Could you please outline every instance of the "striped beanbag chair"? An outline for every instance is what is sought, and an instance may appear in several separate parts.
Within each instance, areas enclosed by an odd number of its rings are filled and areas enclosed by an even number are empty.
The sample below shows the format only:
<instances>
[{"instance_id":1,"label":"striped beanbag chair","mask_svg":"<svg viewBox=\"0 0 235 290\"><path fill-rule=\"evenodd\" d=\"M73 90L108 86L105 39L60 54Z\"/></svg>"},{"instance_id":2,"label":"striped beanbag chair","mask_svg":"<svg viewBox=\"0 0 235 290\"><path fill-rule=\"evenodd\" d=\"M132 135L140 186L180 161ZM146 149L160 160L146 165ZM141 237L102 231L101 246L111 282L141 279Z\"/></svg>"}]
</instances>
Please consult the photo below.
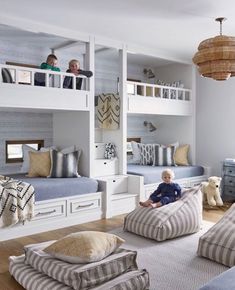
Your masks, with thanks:
<instances>
[{"instance_id":1,"label":"striped beanbag chair","mask_svg":"<svg viewBox=\"0 0 235 290\"><path fill-rule=\"evenodd\" d=\"M198 255L209 259L222 264L226 266L231 267L235 265L235 203L230 208L219 221L202 236L200 237L198 247L197 253Z\"/></svg>"},{"instance_id":2,"label":"striped beanbag chair","mask_svg":"<svg viewBox=\"0 0 235 290\"><path fill-rule=\"evenodd\" d=\"M126 216L124 222L124 230L152 239L159 241L163 241L169 239L199 231L201 226L202 220L202 194L199 186L188 189L184 189L182 195L181 199L177 201L158 208L149 208L139 207L137 208Z\"/></svg>"}]
</instances>

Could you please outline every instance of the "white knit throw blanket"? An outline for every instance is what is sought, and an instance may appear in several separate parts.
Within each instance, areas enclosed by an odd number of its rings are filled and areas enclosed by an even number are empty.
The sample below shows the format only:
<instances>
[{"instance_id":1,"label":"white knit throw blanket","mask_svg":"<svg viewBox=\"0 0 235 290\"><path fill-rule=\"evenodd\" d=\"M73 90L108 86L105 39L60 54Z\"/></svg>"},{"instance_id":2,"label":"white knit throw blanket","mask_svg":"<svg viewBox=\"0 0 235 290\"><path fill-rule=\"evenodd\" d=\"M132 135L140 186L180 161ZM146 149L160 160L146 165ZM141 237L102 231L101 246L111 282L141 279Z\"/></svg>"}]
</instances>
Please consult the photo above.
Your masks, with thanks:
<instances>
[{"instance_id":1,"label":"white knit throw blanket","mask_svg":"<svg viewBox=\"0 0 235 290\"><path fill-rule=\"evenodd\" d=\"M13 225L19 222L23 223L27 220L32 220L34 213L34 199L35 201L34 193L34 189L32 185L18 180L8 179L10 180L4 180L0 179L0 227L5 227Z\"/></svg>"}]
</instances>

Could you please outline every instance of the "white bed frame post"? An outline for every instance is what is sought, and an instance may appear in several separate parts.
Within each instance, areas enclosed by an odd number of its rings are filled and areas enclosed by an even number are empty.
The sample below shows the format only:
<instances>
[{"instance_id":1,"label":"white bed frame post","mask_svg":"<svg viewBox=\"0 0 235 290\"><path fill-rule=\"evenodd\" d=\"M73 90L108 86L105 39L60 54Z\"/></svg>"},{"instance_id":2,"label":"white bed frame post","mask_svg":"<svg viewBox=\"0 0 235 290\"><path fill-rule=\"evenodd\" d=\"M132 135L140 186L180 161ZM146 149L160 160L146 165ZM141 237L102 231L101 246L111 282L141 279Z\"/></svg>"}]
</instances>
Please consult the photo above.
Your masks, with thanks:
<instances>
[{"instance_id":1,"label":"white bed frame post","mask_svg":"<svg viewBox=\"0 0 235 290\"><path fill-rule=\"evenodd\" d=\"M120 146L119 167L119 173L122 174L126 174L127 170L126 142L127 138L127 89L126 91L127 83L126 85L127 79L127 49L126 45L123 44L123 48L119 50L119 65L120 83L120 87L119 85L120 91L119 93L120 95L121 106L120 111L120 127L122 134L122 141L119 146Z\"/></svg>"},{"instance_id":2,"label":"white bed frame post","mask_svg":"<svg viewBox=\"0 0 235 290\"><path fill-rule=\"evenodd\" d=\"M86 54L85 63L85 69L87 69L93 72L93 77L90 77L92 78L86 80L86 90L90 91L89 101L91 104L89 112L89 177L93 176L93 170L94 168L93 163L95 157L94 154L95 145L94 147L95 139L95 134L94 127L95 129L94 105L95 85L94 78L95 80L95 41L94 37L91 36L89 39L89 43L86 44Z\"/></svg>"}]
</instances>

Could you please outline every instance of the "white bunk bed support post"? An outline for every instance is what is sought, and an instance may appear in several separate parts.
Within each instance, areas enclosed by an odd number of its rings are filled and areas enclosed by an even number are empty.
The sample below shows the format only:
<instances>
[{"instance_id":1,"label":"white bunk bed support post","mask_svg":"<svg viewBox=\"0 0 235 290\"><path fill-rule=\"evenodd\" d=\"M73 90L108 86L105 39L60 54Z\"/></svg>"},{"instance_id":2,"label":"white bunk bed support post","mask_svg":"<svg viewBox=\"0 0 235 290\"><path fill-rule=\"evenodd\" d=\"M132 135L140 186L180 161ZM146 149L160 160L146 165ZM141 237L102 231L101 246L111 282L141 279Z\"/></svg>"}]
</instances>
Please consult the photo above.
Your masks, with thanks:
<instances>
[{"instance_id":1,"label":"white bunk bed support post","mask_svg":"<svg viewBox=\"0 0 235 290\"><path fill-rule=\"evenodd\" d=\"M94 176L94 171L93 173L94 166L92 166L94 162L95 154L94 155L95 145L94 147L95 139L95 134L94 130L95 126L94 98L95 92L95 84L94 79L95 79L94 75L95 69L95 41L94 37L90 37L89 42L90 43L86 43L86 56L84 60L85 68L93 72L93 77L86 81L86 88L90 93L91 94L87 96L88 100L91 104L90 103L89 120L89 136L90 140L89 145L89 176Z\"/></svg>"},{"instance_id":2,"label":"white bunk bed support post","mask_svg":"<svg viewBox=\"0 0 235 290\"><path fill-rule=\"evenodd\" d=\"M120 110L120 129L122 133L122 139L120 143L119 170L119 174L126 174L127 170L126 142L127 138L127 49L126 45L123 44L122 49L119 50L119 63L120 85L120 105L121 103ZM135 86L135 90L137 91L137 86Z\"/></svg>"}]
</instances>

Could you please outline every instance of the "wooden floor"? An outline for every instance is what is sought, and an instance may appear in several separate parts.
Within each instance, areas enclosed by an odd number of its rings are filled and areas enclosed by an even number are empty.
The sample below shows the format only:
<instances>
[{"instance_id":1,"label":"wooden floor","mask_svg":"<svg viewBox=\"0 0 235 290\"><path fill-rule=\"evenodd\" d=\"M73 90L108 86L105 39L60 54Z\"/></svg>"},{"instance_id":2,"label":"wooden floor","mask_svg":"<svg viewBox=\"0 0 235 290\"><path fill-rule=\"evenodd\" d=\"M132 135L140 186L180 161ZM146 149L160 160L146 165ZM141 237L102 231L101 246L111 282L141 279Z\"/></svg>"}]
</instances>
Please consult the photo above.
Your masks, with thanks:
<instances>
[{"instance_id":1,"label":"wooden floor","mask_svg":"<svg viewBox=\"0 0 235 290\"><path fill-rule=\"evenodd\" d=\"M23 289L10 275L8 271L8 257L11 255L15 255L17 256L23 254L23 246L28 244L35 243L43 242L44 241L57 239L62 237L70 233L83 230L93 230L102 231L106 232L111 230L122 226L125 215L121 215L110 219L105 219L97 221L75 226L65 228L53 231L47 232L25 237L19 238L14 240L10 240L2 242L0 242L0 290L17 290ZM203 219L208 221L217 222L223 215L229 206L226 206L221 209L205 209L203 213Z\"/></svg>"}]
</instances>

